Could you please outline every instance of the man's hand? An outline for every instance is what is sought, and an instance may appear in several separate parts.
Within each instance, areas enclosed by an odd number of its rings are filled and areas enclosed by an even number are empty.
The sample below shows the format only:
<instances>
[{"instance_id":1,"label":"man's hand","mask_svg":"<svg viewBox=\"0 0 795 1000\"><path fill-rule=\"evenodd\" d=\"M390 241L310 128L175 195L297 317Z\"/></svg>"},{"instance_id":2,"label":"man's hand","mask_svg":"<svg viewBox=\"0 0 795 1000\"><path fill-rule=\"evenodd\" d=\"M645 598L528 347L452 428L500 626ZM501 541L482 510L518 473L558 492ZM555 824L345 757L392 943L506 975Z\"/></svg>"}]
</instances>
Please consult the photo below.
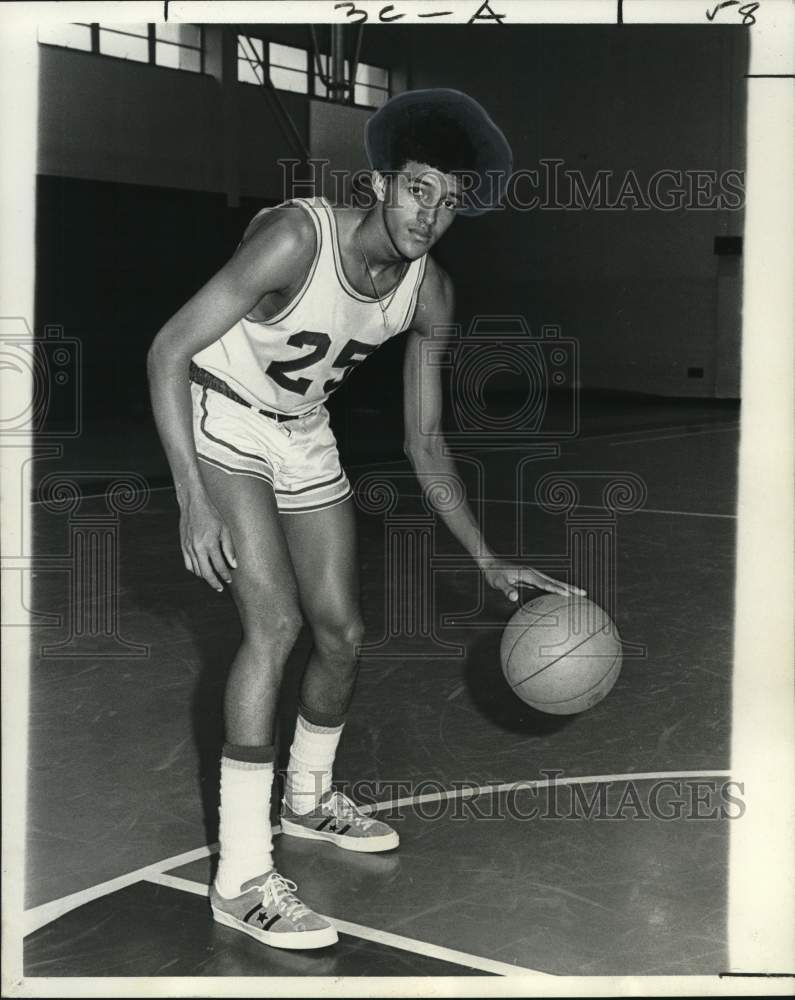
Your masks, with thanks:
<instances>
[{"instance_id":1,"label":"man's hand","mask_svg":"<svg viewBox=\"0 0 795 1000\"><path fill-rule=\"evenodd\" d=\"M186 569L203 579L218 592L224 591L220 578L227 583L231 582L230 567L237 568L231 533L207 495L194 494L188 498L182 506L180 524L181 548Z\"/></svg>"},{"instance_id":2,"label":"man's hand","mask_svg":"<svg viewBox=\"0 0 795 1000\"><path fill-rule=\"evenodd\" d=\"M526 567L508 565L503 561L493 557L477 560L486 579L491 586L502 591L511 601L517 602L519 598L518 586L526 586L567 596L584 596L587 591L554 579L539 571Z\"/></svg>"}]
</instances>

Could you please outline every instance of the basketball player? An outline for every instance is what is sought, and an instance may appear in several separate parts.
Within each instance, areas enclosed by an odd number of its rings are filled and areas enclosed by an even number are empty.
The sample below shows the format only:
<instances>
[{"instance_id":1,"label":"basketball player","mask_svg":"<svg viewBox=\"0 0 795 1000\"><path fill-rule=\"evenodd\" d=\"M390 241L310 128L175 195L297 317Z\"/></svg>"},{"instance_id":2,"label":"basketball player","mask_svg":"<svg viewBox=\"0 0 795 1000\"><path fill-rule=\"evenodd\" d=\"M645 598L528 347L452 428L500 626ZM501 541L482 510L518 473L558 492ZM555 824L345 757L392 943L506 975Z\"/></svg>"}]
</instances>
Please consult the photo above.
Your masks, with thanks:
<instances>
[{"instance_id":1,"label":"basketball player","mask_svg":"<svg viewBox=\"0 0 795 1000\"><path fill-rule=\"evenodd\" d=\"M458 215L478 215L485 207L468 200L462 177L508 176L512 153L503 135L477 102L454 90L406 92L390 101L368 121L366 140L376 200L371 209L332 208L323 198L299 199L256 215L231 260L159 331L147 358L154 414L174 478L181 513L180 536L185 567L220 592L229 585L242 621L243 639L232 666L225 694L226 741L221 759L220 862L210 898L215 919L278 948L314 948L336 942L336 929L298 900L295 884L274 871L270 821L274 717L283 668L305 620L315 643L302 683L281 816L282 832L359 852L395 849L399 835L332 788L332 767L353 691L363 627L359 608L355 526L350 484L340 464L324 401L362 361L390 337L408 331L404 372L405 450L423 484L456 470L442 448L440 371L420 364L421 339L453 319L452 281L428 253ZM477 563L489 584L516 601L520 584L565 594L583 592L528 568L505 566L491 554L467 505L442 515L452 532Z\"/></svg>"}]
</instances>

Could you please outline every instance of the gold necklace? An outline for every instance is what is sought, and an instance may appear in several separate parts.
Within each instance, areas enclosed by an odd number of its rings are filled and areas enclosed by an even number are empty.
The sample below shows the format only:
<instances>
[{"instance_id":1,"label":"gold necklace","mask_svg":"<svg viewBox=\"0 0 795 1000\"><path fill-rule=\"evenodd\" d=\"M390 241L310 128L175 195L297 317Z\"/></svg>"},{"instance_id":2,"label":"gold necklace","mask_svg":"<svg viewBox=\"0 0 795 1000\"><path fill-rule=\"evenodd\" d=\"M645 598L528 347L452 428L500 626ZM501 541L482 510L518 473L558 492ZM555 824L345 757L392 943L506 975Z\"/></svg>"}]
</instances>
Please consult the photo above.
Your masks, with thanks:
<instances>
[{"instance_id":1,"label":"gold necklace","mask_svg":"<svg viewBox=\"0 0 795 1000\"><path fill-rule=\"evenodd\" d=\"M377 290L369 262L362 243L359 229L357 226L356 233L358 243L365 265L374 295L379 305L382 315L384 327L388 329L388 316L387 309L384 305L383 301ZM398 281L390 294L390 299L393 297L405 275L408 265L404 262Z\"/></svg>"}]
</instances>

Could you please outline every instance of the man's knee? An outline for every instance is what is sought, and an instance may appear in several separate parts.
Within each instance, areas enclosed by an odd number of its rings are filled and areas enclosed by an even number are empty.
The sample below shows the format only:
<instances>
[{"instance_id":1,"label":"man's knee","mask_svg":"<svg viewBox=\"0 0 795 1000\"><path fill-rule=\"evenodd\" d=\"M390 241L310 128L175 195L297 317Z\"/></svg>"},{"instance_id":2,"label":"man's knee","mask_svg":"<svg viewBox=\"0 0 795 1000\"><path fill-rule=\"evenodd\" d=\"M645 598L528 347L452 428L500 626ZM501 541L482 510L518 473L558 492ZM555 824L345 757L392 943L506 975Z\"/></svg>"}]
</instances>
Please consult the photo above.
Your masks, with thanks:
<instances>
[{"instance_id":1,"label":"man's knee","mask_svg":"<svg viewBox=\"0 0 795 1000\"><path fill-rule=\"evenodd\" d=\"M312 622L312 628L316 646L323 652L347 658L355 659L364 637L364 624L358 610L344 614L326 615Z\"/></svg>"},{"instance_id":2,"label":"man's knee","mask_svg":"<svg viewBox=\"0 0 795 1000\"><path fill-rule=\"evenodd\" d=\"M275 598L272 592L263 592L247 603L246 613L242 616L244 632L250 637L269 644L291 647L297 639L303 624L302 616L297 602L283 596Z\"/></svg>"}]
</instances>

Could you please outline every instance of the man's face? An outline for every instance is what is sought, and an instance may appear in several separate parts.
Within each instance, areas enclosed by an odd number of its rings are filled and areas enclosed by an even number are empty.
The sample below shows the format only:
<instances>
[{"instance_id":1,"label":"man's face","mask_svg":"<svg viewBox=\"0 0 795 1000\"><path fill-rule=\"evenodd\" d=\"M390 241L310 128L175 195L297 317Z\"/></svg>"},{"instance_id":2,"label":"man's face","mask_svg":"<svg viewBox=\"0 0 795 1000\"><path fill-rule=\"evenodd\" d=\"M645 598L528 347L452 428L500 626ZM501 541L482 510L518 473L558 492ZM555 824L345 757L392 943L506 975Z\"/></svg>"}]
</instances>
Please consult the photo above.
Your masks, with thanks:
<instances>
[{"instance_id":1,"label":"man's face","mask_svg":"<svg viewBox=\"0 0 795 1000\"><path fill-rule=\"evenodd\" d=\"M425 164L409 160L401 170L386 178L384 189L384 221L390 237L403 257L412 261L428 252L453 222L457 208L461 207L460 185L455 177L441 172Z\"/></svg>"}]
</instances>

